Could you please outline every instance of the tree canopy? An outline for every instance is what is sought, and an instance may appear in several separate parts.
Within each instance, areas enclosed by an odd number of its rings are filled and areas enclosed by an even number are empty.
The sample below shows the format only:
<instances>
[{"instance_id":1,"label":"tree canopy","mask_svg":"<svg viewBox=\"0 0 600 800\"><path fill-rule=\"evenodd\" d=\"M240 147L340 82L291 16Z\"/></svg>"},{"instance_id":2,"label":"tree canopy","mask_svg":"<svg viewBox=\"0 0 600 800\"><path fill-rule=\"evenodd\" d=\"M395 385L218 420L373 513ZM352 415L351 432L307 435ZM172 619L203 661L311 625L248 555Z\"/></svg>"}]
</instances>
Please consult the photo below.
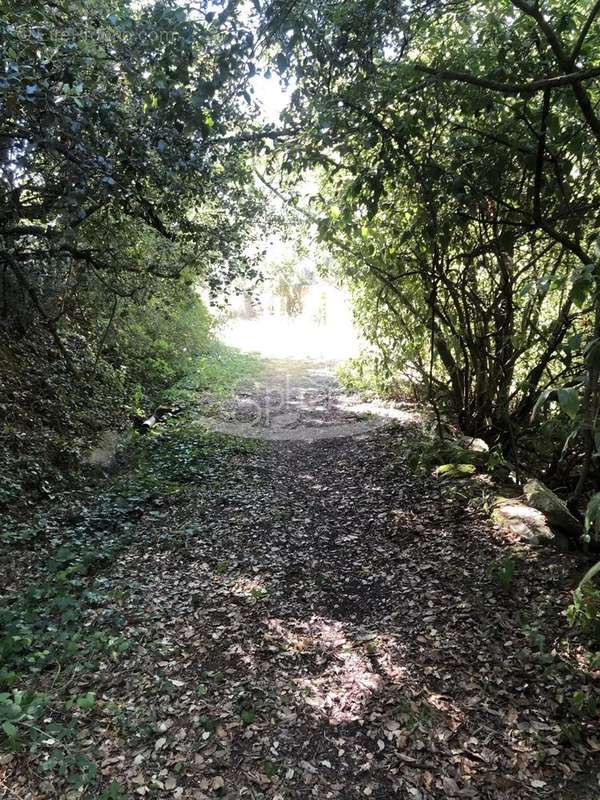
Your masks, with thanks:
<instances>
[{"instance_id":1,"label":"tree canopy","mask_svg":"<svg viewBox=\"0 0 600 800\"><path fill-rule=\"evenodd\" d=\"M15 299L44 319L64 353L56 324L86 298L104 303L146 292L149 284L182 277L191 282L199 275L216 289L252 268L246 252L259 207L256 195L250 190L248 157L237 137L247 113L244 84L251 68L248 58L254 37L230 11L193 13L185 6L169 1L151 4L79 2L5 5L2 27L1 213L4 271L4 317L15 310Z\"/></svg>"},{"instance_id":2,"label":"tree canopy","mask_svg":"<svg viewBox=\"0 0 600 800\"><path fill-rule=\"evenodd\" d=\"M158 292L168 301L170 282L207 281L215 293L256 272L249 244L267 218L265 198L271 188L304 216L336 257L338 273L353 286L357 314L374 349L379 371L413 376L430 402L453 415L465 431L495 440L518 461L518 444L532 435L531 420L543 403L557 400L571 428L562 437L583 447L583 466L573 498L580 497L597 449L600 348L597 233L600 201L596 155L600 133L597 5L506 1L478 3L376 3L365 0L294 5L279 2L214 4L74 2L33 4L4 3L1 147L3 314L26 326L28 316L42 320L66 359L63 317L94 329L100 350L122 307ZM259 121L252 80L257 74L274 75L287 89L289 101L276 125ZM90 312L100 302L102 315Z\"/></svg>"},{"instance_id":3,"label":"tree canopy","mask_svg":"<svg viewBox=\"0 0 600 800\"><path fill-rule=\"evenodd\" d=\"M78 800L292 798L598 798L600 598L600 472L600 0L0 0L0 797ZM274 341L282 329L300 339L355 338L346 314L329 314L330 297L349 297L365 347L350 363L296 362L266 362L217 342L217 309L231 313L236 292L248 319L261 281L270 283L272 316L262 334ZM276 119L264 112L269 90L285 103Z\"/></svg>"},{"instance_id":4,"label":"tree canopy","mask_svg":"<svg viewBox=\"0 0 600 800\"><path fill-rule=\"evenodd\" d=\"M501 438L506 445L515 432L525 432L539 397L560 400L565 413L575 421L590 458L598 419L598 366L600 361L597 232L599 204L597 158L598 132L598 7L585 4L531 4L519 2L400 5L363 2L325 3L289 10L285 4L271 3L265 12L278 44L274 58L295 86L284 120L296 132L278 146L273 163L290 189L307 168L316 172L322 189L310 201L322 238L337 252L342 269L355 287L359 314L385 369L407 369L420 377L429 397L449 407L469 433Z\"/></svg>"}]
</instances>

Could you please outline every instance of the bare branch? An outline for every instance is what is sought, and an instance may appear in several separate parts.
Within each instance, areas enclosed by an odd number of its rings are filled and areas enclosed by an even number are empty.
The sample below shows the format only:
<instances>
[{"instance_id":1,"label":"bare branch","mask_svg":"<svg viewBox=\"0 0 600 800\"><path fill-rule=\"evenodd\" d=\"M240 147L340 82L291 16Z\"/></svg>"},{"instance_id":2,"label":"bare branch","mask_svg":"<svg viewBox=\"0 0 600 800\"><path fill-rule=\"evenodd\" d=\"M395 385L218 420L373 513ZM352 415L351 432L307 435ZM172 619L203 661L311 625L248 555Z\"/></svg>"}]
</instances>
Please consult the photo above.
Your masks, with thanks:
<instances>
[{"instance_id":1,"label":"bare branch","mask_svg":"<svg viewBox=\"0 0 600 800\"><path fill-rule=\"evenodd\" d=\"M526 83L514 83L502 82L458 71L430 67L426 65L417 63L414 67L417 71L432 75L445 80L460 82L488 89L502 93L515 95L524 94L531 94L548 89L580 83L600 76L600 67L595 67L585 70L572 72L567 74L536 80Z\"/></svg>"}]
</instances>

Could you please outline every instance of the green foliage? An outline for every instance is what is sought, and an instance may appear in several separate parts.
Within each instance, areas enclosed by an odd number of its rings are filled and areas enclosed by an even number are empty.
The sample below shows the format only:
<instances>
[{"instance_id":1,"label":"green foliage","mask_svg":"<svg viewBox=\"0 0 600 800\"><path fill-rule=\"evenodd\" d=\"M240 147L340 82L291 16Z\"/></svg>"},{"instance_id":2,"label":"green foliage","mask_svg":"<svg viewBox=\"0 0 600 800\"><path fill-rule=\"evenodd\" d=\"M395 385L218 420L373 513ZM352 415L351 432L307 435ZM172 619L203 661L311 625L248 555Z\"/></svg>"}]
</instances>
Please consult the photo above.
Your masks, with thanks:
<instances>
[{"instance_id":1,"label":"green foliage","mask_svg":"<svg viewBox=\"0 0 600 800\"><path fill-rule=\"evenodd\" d=\"M240 714L243 724L247 726L253 723L255 719L255 712L251 709L243 709Z\"/></svg>"},{"instance_id":2,"label":"green foliage","mask_svg":"<svg viewBox=\"0 0 600 800\"><path fill-rule=\"evenodd\" d=\"M568 746L575 746L581 743L584 733L581 724L576 722L570 722L561 725L559 739L562 744Z\"/></svg>"},{"instance_id":3,"label":"green foliage","mask_svg":"<svg viewBox=\"0 0 600 800\"><path fill-rule=\"evenodd\" d=\"M571 625L579 628L591 638L600 647L600 591L593 583L594 578L600 573L600 562L598 562L585 573L573 595L573 601L567 610L567 616ZM591 500L586 513L585 527L587 532L591 524L597 525L596 501L600 496L596 494Z\"/></svg>"},{"instance_id":4,"label":"green foliage","mask_svg":"<svg viewBox=\"0 0 600 800\"><path fill-rule=\"evenodd\" d=\"M36 564L35 578L0 609L0 749L28 753L39 759L40 769L59 776L74 789L89 787L97 781L97 767L93 760L78 748L78 740L87 715L93 714L98 702L93 686L86 690L71 694L68 687L76 675L81 687L86 673L93 673L104 665L117 662L130 647L130 642L122 636L114 613L99 614L100 609L110 609L111 601L106 593L102 573L127 543L131 528L130 515L135 503L126 501L109 492L103 495L75 521L62 530L51 546L43 545L39 554L48 553Z\"/></svg>"},{"instance_id":5,"label":"green foliage","mask_svg":"<svg viewBox=\"0 0 600 800\"><path fill-rule=\"evenodd\" d=\"M448 478L455 477L465 477L473 474L477 471L475 465L467 463L449 463L438 466L434 471L434 474L440 477L444 477Z\"/></svg>"},{"instance_id":6,"label":"green foliage","mask_svg":"<svg viewBox=\"0 0 600 800\"><path fill-rule=\"evenodd\" d=\"M250 591L250 595L255 602L259 602L268 598L268 592L265 588L261 587L253 587Z\"/></svg>"},{"instance_id":7,"label":"green foliage","mask_svg":"<svg viewBox=\"0 0 600 800\"><path fill-rule=\"evenodd\" d=\"M337 375L342 385L348 390L366 396L375 396L396 398L408 389L408 381L402 381L398 373L391 368L388 360L377 351L366 351L350 359L338 368Z\"/></svg>"},{"instance_id":8,"label":"green foliage","mask_svg":"<svg viewBox=\"0 0 600 800\"><path fill-rule=\"evenodd\" d=\"M108 789L97 796L94 800L128 800L129 796L127 793L125 788L120 785L118 781L112 780Z\"/></svg>"},{"instance_id":9,"label":"green foliage","mask_svg":"<svg viewBox=\"0 0 600 800\"><path fill-rule=\"evenodd\" d=\"M488 573L498 585L502 592L506 594L510 592L516 572L516 562L510 558L499 559L492 561L488 568Z\"/></svg>"},{"instance_id":10,"label":"green foliage","mask_svg":"<svg viewBox=\"0 0 600 800\"><path fill-rule=\"evenodd\" d=\"M579 412L579 399L578 392L572 388L562 388L557 391L558 402L562 411L572 420L576 418Z\"/></svg>"},{"instance_id":11,"label":"green foliage","mask_svg":"<svg viewBox=\"0 0 600 800\"><path fill-rule=\"evenodd\" d=\"M250 191L238 191L248 176L244 150L232 142L209 154L211 136L238 132L244 116L234 97L246 101L240 80L250 74L251 34L228 15L191 15L173 0L140 4L120 0L116 3L72 1L67 9L52 3L28 5L9 1L3 10L2 45L4 115L0 132L5 176L0 182L3 203L2 230L10 287L4 282L2 290L47 322L64 317L72 325L90 294L101 293L111 304L149 290L156 279L202 274L215 288L228 284L234 274L252 269L243 246L258 209ZM19 172L20 179L12 186L6 175Z\"/></svg>"},{"instance_id":12,"label":"green foliage","mask_svg":"<svg viewBox=\"0 0 600 800\"><path fill-rule=\"evenodd\" d=\"M43 713L48 700L47 695L15 689L11 693L5 692L0 693L0 726L9 743L15 745L25 736L35 720L39 720Z\"/></svg>"},{"instance_id":13,"label":"green foliage","mask_svg":"<svg viewBox=\"0 0 600 800\"><path fill-rule=\"evenodd\" d=\"M193 422L175 420L171 423L156 427L160 429L145 435L138 435L133 439L129 451L122 455L137 472L134 478L127 477L122 484L117 484L122 494L133 499L151 492L159 492L164 495L177 494L198 483L205 472L207 465L217 453L220 459L235 458L237 454L253 449L255 445L253 440L239 440L226 434L208 433L198 424Z\"/></svg>"},{"instance_id":14,"label":"green foliage","mask_svg":"<svg viewBox=\"0 0 600 800\"><path fill-rule=\"evenodd\" d=\"M134 471L134 477L127 475L123 481L117 480L115 487L124 496L134 501L150 492L159 492L164 495L178 494L197 484L206 473L207 465L215 461L224 462L256 447L254 440L238 438L224 434L208 432L188 413L172 418L143 434L135 433L120 458ZM246 355L213 340L204 354L195 358L190 373L161 395L165 400L178 403L192 411L198 400L198 391L203 392L204 404L212 398L217 402L231 395L239 383L263 367L259 357Z\"/></svg>"},{"instance_id":15,"label":"green foliage","mask_svg":"<svg viewBox=\"0 0 600 800\"><path fill-rule=\"evenodd\" d=\"M260 357L238 351L212 339L205 346L199 357L194 358L185 376L162 394L163 400L183 403L196 401L198 391L207 392L216 399L228 397L237 386L246 379L259 374L263 368L263 363Z\"/></svg>"},{"instance_id":16,"label":"green foliage","mask_svg":"<svg viewBox=\"0 0 600 800\"><path fill-rule=\"evenodd\" d=\"M587 506L584 523L586 535L592 540L597 541L600 539L600 492L593 495L590 499Z\"/></svg>"},{"instance_id":17,"label":"green foliage","mask_svg":"<svg viewBox=\"0 0 600 800\"><path fill-rule=\"evenodd\" d=\"M577 690L569 697L569 703L572 713L583 719L596 719L599 709L599 700L597 695L589 691Z\"/></svg>"},{"instance_id":18,"label":"green foliage","mask_svg":"<svg viewBox=\"0 0 600 800\"><path fill-rule=\"evenodd\" d=\"M570 625L579 628L593 644L600 647L600 590L589 583L582 585L574 592L573 601L567 610L567 615Z\"/></svg>"},{"instance_id":19,"label":"green foliage","mask_svg":"<svg viewBox=\"0 0 600 800\"><path fill-rule=\"evenodd\" d=\"M264 770L267 777L271 779L278 774L279 770L276 764L270 761L266 761L264 765Z\"/></svg>"},{"instance_id":20,"label":"green foliage","mask_svg":"<svg viewBox=\"0 0 600 800\"><path fill-rule=\"evenodd\" d=\"M256 70L251 62L253 35L233 14L195 13L174 0L143 3L99 0L25 4L9 0L3 4L0 37L2 113L0 121L0 311L7 348L0 353L0 394L9 400L0 437L0 511L13 510L23 495L33 502L48 499L54 488L75 476L84 452L103 430L123 428L131 411L146 413L161 392L184 375L206 347L212 323L194 288L204 284L212 294L227 292L234 279L255 280L255 256L249 256L265 207L251 180L251 144L246 135L252 100L242 84Z\"/></svg>"},{"instance_id":21,"label":"green foliage","mask_svg":"<svg viewBox=\"0 0 600 800\"><path fill-rule=\"evenodd\" d=\"M149 399L155 400L180 379L188 376L205 353L213 346L212 339L214 324L204 304L194 291L180 283L171 283L162 287L160 292L155 291L143 300L128 307L127 312L116 322L106 345L106 358L113 370L120 370L127 382L133 389L131 404L134 409L147 404Z\"/></svg>"},{"instance_id":22,"label":"green foliage","mask_svg":"<svg viewBox=\"0 0 600 800\"><path fill-rule=\"evenodd\" d=\"M310 284L312 275L306 265L301 259L300 254L296 253L285 257L278 258L275 263L265 264L265 271L270 278L273 292L281 303L283 312L290 317L298 316L302 311L304 299L304 291Z\"/></svg>"},{"instance_id":23,"label":"green foliage","mask_svg":"<svg viewBox=\"0 0 600 800\"><path fill-rule=\"evenodd\" d=\"M565 439L583 467L585 485L599 399L600 281L595 227L600 199L596 154L600 123L595 102L599 78L593 56L598 43L596 10L577 2L566 16L560 3L545 8L543 17L535 4L492 1L481 7L444 6L427 15L354 1L289 8L273 0L267 10L286 60L285 73L293 77L297 88L283 121L299 132L292 148L283 140L274 152L273 163L287 192L312 169L311 216L322 240L336 257L337 271L353 288L357 318L377 362L375 376L360 363L343 377L362 390L397 375L397 383L414 382L420 397L435 401L464 431L499 443L512 456L523 435L523 453L533 448L545 461L557 461L541 441L542 421L530 432L532 411L540 394L557 402ZM582 71L585 82L538 84L544 77L563 75L570 68Z\"/></svg>"},{"instance_id":24,"label":"green foliage","mask_svg":"<svg viewBox=\"0 0 600 800\"><path fill-rule=\"evenodd\" d=\"M433 472L440 477L466 477L478 471L485 472L497 477L505 477L509 467L498 447L482 451L468 448L455 439L449 438L440 439L435 429L421 437L415 438L406 448L408 464L412 470L425 474Z\"/></svg>"},{"instance_id":25,"label":"green foliage","mask_svg":"<svg viewBox=\"0 0 600 800\"><path fill-rule=\"evenodd\" d=\"M533 649L541 653L544 651L546 644L546 637L540 630L539 626L534 624L523 624L522 630Z\"/></svg>"}]
</instances>

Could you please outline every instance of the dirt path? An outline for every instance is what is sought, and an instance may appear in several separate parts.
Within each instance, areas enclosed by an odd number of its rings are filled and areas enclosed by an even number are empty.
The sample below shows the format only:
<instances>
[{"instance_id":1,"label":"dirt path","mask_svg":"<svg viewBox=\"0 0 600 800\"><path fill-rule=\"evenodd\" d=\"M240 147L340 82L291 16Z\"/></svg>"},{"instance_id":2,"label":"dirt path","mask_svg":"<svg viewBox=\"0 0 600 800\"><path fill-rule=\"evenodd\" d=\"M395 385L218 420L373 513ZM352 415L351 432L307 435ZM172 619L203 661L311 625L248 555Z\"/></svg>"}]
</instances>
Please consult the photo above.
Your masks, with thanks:
<instances>
[{"instance_id":1,"label":"dirt path","mask_svg":"<svg viewBox=\"0 0 600 800\"><path fill-rule=\"evenodd\" d=\"M416 421L416 413L408 405L361 402L359 398L342 390L336 378L334 363L297 360L270 359L260 374L241 385L234 397L214 407L211 415L201 414L198 419L207 429L237 436L275 441L297 441L312 442L324 439L353 437L376 429L394 420L405 422Z\"/></svg>"},{"instance_id":2,"label":"dirt path","mask_svg":"<svg viewBox=\"0 0 600 800\"><path fill-rule=\"evenodd\" d=\"M573 741L564 741L571 695L588 682L564 643L566 624L561 616L573 574L570 560L510 543L475 513L441 496L439 482L413 477L405 466L412 422L407 410L378 416L344 397L327 372L307 371L306 365L286 371L280 364L218 411L202 415L217 430L258 433L258 440L228 438L224 452L207 453L196 438L199 422L170 438L158 436L150 446L161 465L189 465L185 492L153 492L129 518L128 542L102 579L113 589L111 605L89 616L91 626L108 613L133 644L117 661L103 660L93 673L76 679L71 691L95 690L98 703L86 726L87 747L95 756L106 782L114 778L130 797L294 799L309 798L586 798L599 797L594 750L600 748L594 723L583 720ZM501 592L489 564L510 556L518 566L509 594ZM24 797L83 796L43 785ZM35 767L26 784L37 781Z\"/></svg>"}]
</instances>

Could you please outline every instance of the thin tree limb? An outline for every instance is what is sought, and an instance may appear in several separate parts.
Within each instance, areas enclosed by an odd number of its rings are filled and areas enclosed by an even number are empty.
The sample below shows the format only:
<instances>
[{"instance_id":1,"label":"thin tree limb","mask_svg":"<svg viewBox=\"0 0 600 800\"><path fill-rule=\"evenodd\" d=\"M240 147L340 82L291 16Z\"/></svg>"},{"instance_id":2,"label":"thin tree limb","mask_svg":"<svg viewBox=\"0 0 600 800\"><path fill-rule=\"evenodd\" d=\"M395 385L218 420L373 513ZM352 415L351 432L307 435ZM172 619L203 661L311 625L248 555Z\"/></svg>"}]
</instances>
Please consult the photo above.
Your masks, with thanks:
<instances>
[{"instance_id":1,"label":"thin tree limb","mask_svg":"<svg viewBox=\"0 0 600 800\"><path fill-rule=\"evenodd\" d=\"M416 71L425 73L446 80L465 83L509 95L531 94L548 89L577 84L600 76L600 66L548 78L534 80L527 83L517 83L501 82L482 76L478 76L459 71L432 67L418 63L414 65Z\"/></svg>"}]
</instances>

